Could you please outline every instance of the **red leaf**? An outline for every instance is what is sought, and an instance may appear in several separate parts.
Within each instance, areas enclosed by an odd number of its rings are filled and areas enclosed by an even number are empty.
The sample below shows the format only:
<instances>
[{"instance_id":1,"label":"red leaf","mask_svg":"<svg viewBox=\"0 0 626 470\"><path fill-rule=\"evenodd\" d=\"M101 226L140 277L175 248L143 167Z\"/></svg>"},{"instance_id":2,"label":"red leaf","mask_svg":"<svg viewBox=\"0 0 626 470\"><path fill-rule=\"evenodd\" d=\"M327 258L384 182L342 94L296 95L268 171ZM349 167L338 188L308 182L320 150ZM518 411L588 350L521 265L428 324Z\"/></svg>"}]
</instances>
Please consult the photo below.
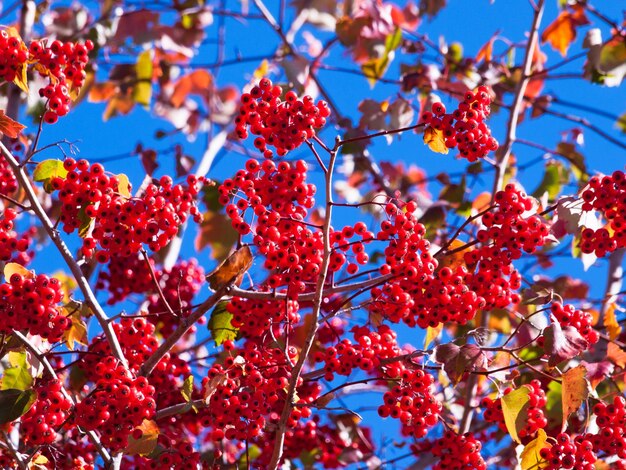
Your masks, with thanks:
<instances>
[{"instance_id":1,"label":"red leaf","mask_svg":"<svg viewBox=\"0 0 626 470\"><path fill-rule=\"evenodd\" d=\"M10 138L17 138L18 136L26 126L23 125L15 121L5 114L4 110L0 110L0 132Z\"/></svg>"},{"instance_id":2,"label":"red leaf","mask_svg":"<svg viewBox=\"0 0 626 470\"><path fill-rule=\"evenodd\" d=\"M558 322L554 321L551 325L543 331L545 339L544 348L545 353L549 356L549 365L553 367L562 362L577 356L584 351L588 349L589 343L582 336L574 326L567 326L563 329Z\"/></svg>"},{"instance_id":3,"label":"red leaf","mask_svg":"<svg viewBox=\"0 0 626 470\"><path fill-rule=\"evenodd\" d=\"M169 102L178 109L185 101L189 94L193 94L198 95L207 100L212 92L213 86L213 78L209 71L198 69L180 78L174 86L174 90Z\"/></svg>"},{"instance_id":4,"label":"red leaf","mask_svg":"<svg viewBox=\"0 0 626 470\"><path fill-rule=\"evenodd\" d=\"M576 27L590 23L584 13L584 7L578 5L573 7L573 11L566 10L561 12L558 16L544 31L541 37L543 43L549 42L553 48L565 56L570 45L576 39Z\"/></svg>"}]
</instances>

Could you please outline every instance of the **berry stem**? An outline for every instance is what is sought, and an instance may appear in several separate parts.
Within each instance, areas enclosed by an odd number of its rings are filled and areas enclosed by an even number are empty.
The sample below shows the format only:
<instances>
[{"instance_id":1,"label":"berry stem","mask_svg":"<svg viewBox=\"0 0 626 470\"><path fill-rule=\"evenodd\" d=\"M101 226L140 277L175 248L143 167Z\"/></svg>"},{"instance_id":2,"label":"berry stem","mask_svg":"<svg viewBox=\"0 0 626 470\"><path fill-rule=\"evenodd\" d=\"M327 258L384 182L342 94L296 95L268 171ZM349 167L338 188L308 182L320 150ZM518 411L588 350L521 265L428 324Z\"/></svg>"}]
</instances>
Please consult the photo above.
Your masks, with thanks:
<instances>
[{"instance_id":1,"label":"berry stem","mask_svg":"<svg viewBox=\"0 0 626 470\"><path fill-rule=\"evenodd\" d=\"M274 470L278 468L282 457L287 423L294 405L294 400L297 384L300 379L303 367L311 350L318 327L318 322L324 297L327 293L324 289L330 263L330 257L332 250L330 236L333 204L332 195L332 177L337 155L335 148L331 153L325 176L326 208L323 231L323 260L317 283L313 303L312 320L308 328L305 341L295 366L292 370L285 402L276 431L274 448L268 468Z\"/></svg>"}]
</instances>

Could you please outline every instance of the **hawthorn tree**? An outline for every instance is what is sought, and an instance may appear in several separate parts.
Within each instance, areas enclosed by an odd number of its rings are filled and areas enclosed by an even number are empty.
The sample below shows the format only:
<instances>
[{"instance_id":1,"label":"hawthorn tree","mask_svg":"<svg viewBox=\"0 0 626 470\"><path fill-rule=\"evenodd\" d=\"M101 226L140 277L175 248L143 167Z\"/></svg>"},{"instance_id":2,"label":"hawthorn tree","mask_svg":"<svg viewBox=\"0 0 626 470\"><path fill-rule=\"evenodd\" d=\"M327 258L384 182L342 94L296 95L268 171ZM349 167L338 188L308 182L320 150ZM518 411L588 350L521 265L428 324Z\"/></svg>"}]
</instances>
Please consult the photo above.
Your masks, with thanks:
<instances>
[{"instance_id":1,"label":"hawthorn tree","mask_svg":"<svg viewBox=\"0 0 626 470\"><path fill-rule=\"evenodd\" d=\"M625 116L619 117L626 63L626 31L616 6L582 0L518 2L505 18L488 15L502 3L470 2L478 17L497 21L496 33L468 17L467 30L437 37L437 18L462 14L443 0L396 4L379 0L275 2L115 1L62 4L21 0L4 6L0 31L0 150L0 254L4 272L0 288L0 467L9 469L232 468L464 468L626 468L625 338L622 332L622 263L626 241ZM94 132L71 118L104 112L97 133L129 149L120 156L73 141L68 135ZM112 122L122 120L133 137L110 131ZM463 47L462 41L479 36L483 47ZM594 278L606 273L606 287Z\"/></svg>"}]
</instances>

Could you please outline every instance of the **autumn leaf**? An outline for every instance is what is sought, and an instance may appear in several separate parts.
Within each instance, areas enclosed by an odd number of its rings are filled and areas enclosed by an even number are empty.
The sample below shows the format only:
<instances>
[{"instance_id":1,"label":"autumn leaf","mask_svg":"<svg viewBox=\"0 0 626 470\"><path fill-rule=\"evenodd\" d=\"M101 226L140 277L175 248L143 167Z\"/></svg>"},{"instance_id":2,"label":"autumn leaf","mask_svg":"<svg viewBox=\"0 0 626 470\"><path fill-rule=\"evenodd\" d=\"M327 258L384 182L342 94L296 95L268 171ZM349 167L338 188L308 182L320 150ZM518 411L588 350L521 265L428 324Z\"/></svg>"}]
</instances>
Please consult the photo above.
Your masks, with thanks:
<instances>
[{"instance_id":1,"label":"autumn leaf","mask_svg":"<svg viewBox=\"0 0 626 470\"><path fill-rule=\"evenodd\" d=\"M496 39L500 32L496 32L479 50L475 58L475 62L477 63L483 60L486 62L491 62L493 57L493 45Z\"/></svg>"},{"instance_id":2,"label":"autumn leaf","mask_svg":"<svg viewBox=\"0 0 626 470\"><path fill-rule=\"evenodd\" d=\"M530 441L524 448L520 456L521 462L520 461L521 470L535 470L543 468L547 466L548 462L541 457L540 453L543 448L549 447L546 432L542 429L538 429L537 436L534 440Z\"/></svg>"},{"instance_id":3,"label":"autumn leaf","mask_svg":"<svg viewBox=\"0 0 626 470\"><path fill-rule=\"evenodd\" d=\"M131 190L132 186L127 175L122 173L117 175L118 183L118 192L123 196L129 198L132 196Z\"/></svg>"},{"instance_id":4,"label":"autumn leaf","mask_svg":"<svg viewBox=\"0 0 626 470\"><path fill-rule=\"evenodd\" d=\"M112 82L109 81L105 82L93 84L89 91L88 97L88 101L95 103L104 102L108 101L115 96L118 91L118 86Z\"/></svg>"},{"instance_id":5,"label":"autumn leaf","mask_svg":"<svg viewBox=\"0 0 626 470\"><path fill-rule=\"evenodd\" d=\"M88 346L89 343L87 333L87 325L78 314L74 314L69 316L71 323L70 327L63 333L63 339L66 345L69 350L74 350L75 343L78 343L84 346Z\"/></svg>"},{"instance_id":6,"label":"autumn leaf","mask_svg":"<svg viewBox=\"0 0 626 470\"><path fill-rule=\"evenodd\" d=\"M147 455L151 453L156 449L159 433L159 429L155 421L144 419L141 425L137 426L135 429L141 431L141 436L137 440L134 436L134 430L128 438L128 444L124 451L124 453L132 455Z\"/></svg>"},{"instance_id":7,"label":"autumn leaf","mask_svg":"<svg viewBox=\"0 0 626 470\"><path fill-rule=\"evenodd\" d=\"M112 117L119 115L126 115L131 112L135 105L135 101L130 94L117 94L111 98L107 105L103 114L103 120L108 121Z\"/></svg>"},{"instance_id":8,"label":"autumn leaf","mask_svg":"<svg viewBox=\"0 0 626 470\"><path fill-rule=\"evenodd\" d=\"M14 120L5 114L4 110L0 110L0 132L6 136L13 139L17 138L18 136L26 126L25 126Z\"/></svg>"},{"instance_id":9,"label":"autumn leaf","mask_svg":"<svg viewBox=\"0 0 626 470\"><path fill-rule=\"evenodd\" d=\"M575 327L569 325L564 328L556 321L553 321L551 325L544 330L544 351L549 357L548 363L552 368L559 364L559 363L577 356L582 352L588 349L589 343L582 336Z\"/></svg>"},{"instance_id":10,"label":"autumn leaf","mask_svg":"<svg viewBox=\"0 0 626 470\"><path fill-rule=\"evenodd\" d=\"M464 254L473 249L471 246L467 246L465 249L457 250L460 248L468 244L458 239L454 239L447 248L446 252L454 252L446 255L439 260L439 264L437 270L447 267L454 271L460 266L465 265Z\"/></svg>"},{"instance_id":11,"label":"autumn leaf","mask_svg":"<svg viewBox=\"0 0 626 470\"><path fill-rule=\"evenodd\" d=\"M11 262L5 265L3 272L5 280L9 280L13 274L18 274L28 279L34 279L35 277L34 272L29 270L20 264Z\"/></svg>"},{"instance_id":12,"label":"autumn leaf","mask_svg":"<svg viewBox=\"0 0 626 470\"><path fill-rule=\"evenodd\" d=\"M232 282L236 285L240 285L243 274L252 266L253 259L250 248L246 245L236 251L225 260L210 274L206 278L211 288L216 291L228 284Z\"/></svg>"},{"instance_id":13,"label":"autumn leaf","mask_svg":"<svg viewBox=\"0 0 626 470\"><path fill-rule=\"evenodd\" d=\"M435 361L442 364L446 373L454 385L458 384L466 372L478 370L484 370L488 364L488 360L486 354L475 344L466 344L460 347L453 343L449 343L437 346L435 353Z\"/></svg>"},{"instance_id":14,"label":"autumn leaf","mask_svg":"<svg viewBox=\"0 0 626 470\"><path fill-rule=\"evenodd\" d=\"M192 94L198 95L206 99L210 94L213 87L213 77L209 71L201 69L199 69L181 77L176 83L172 94L170 98L170 103L177 108L181 107L189 95Z\"/></svg>"},{"instance_id":15,"label":"autumn leaf","mask_svg":"<svg viewBox=\"0 0 626 470\"><path fill-rule=\"evenodd\" d=\"M8 423L15 420L21 416L28 412L38 395L32 390L24 390L8 389L6 390L0 390L0 425Z\"/></svg>"},{"instance_id":16,"label":"autumn leaf","mask_svg":"<svg viewBox=\"0 0 626 470\"><path fill-rule=\"evenodd\" d=\"M189 375L184 381L183 386L181 393L183 397L186 402L190 402L192 399L194 377L193 375Z\"/></svg>"},{"instance_id":17,"label":"autumn leaf","mask_svg":"<svg viewBox=\"0 0 626 470\"><path fill-rule=\"evenodd\" d=\"M562 11L554 21L546 27L541 37L543 43L548 42L553 48L561 53L565 57L570 44L576 39L576 27L590 23L585 15L583 5L577 5L572 7L573 11L566 10Z\"/></svg>"},{"instance_id":18,"label":"autumn leaf","mask_svg":"<svg viewBox=\"0 0 626 470\"><path fill-rule=\"evenodd\" d=\"M137 82L133 89L133 98L136 103L149 108L152 95L152 80L153 70L152 55L150 50L146 50L141 53L138 58L135 66L136 78Z\"/></svg>"},{"instance_id":19,"label":"autumn leaf","mask_svg":"<svg viewBox=\"0 0 626 470\"><path fill-rule=\"evenodd\" d=\"M626 352L619 346L612 342L607 344L607 359L617 366L621 368L626 368Z\"/></svg>"},{"instance_id":20,"label":"autumn leaf","mask_svg":"<svg viewBox=\"0 0 626 470\"><path fill-rule=\"evenodd\" d=\"M217 212L206 212L203 216L195 241L195 247L198 252L210 245L211 248L211 257L218 261L224 260L228 255L238 239L239 234L232 226L229 219L225 214Z\"/></svg>"},{"instance_id":21,"label":"autumn leaf","mask_svg":"<svg viewBox=\"0 0 626 470\"><path fill-rule=\"evenodd\" d=\"M562 397L563 417L562 430L566 430L567 420L570 414L578 410L583 402L587 399L589 391L589 383L586 377L587 373L586 367L582 364L569 370L562 375Z\"/></svg>"},{"instance_id":22,"label":"autumn leaf","mask_svg":"<svg viewBox=\"0 0 626 470\"><path fill-rule=\"evenodd\" d=\"M529 401L529 396L530 390L527 386L523 386L507 394L502 396L501 401L505 424L508 431L514 441L520 444L519 431L525 427L530 406Z\"/></svg>"},{"instance_id":23,"label":"autumn leaf","mask_svg":"<svg viewBox=\"0 0 626 470\"><path fill-rule=\"evenodd\" d=\"M424 341L424 347L425 351L430 345L433 341L439 337L443 329L443 323L439 323L436 327L430 327L430 326L426 329L426 333Z\"/></svg>"},{"instance_id":24,"label":"autumn leaf","mask_svg":"<svg viewBox=\"0 0 626 470\"><path fill-rule=\"evenodd\" d=\"M27 356L25 352L14 352L10 354L11 364L12 367L6 368L2 377L1 389L4 390L12 389L19 390L27 390L33 385L34 379L29 370L29 365L27 362Z\"/></svg>"},{"instance_id":25,"label":"autumn leaf","mask_svg":"<svg viewBox=\"0 0 626 470\"><path fill-rule=\"evenodd\" d=\"M606 308L603 323L606 329L610 339L612 341L619 337L622 330L621 326L618 322L615 314L616 306L616 302L611 302Z\"/></svg>"},{"instance_id":26,"label":"autumn leaf","mask_svg":"<svg viewBox=\"0 0 626 470\"><path fill-rule=\"evenodd\" d=\"M449 150L445 143L445 140L442 131L433 128L429 126L424 131L423 139L425 144L428 145L431 150L437 153L448 154Z\"/></svg>"}]
</instances>

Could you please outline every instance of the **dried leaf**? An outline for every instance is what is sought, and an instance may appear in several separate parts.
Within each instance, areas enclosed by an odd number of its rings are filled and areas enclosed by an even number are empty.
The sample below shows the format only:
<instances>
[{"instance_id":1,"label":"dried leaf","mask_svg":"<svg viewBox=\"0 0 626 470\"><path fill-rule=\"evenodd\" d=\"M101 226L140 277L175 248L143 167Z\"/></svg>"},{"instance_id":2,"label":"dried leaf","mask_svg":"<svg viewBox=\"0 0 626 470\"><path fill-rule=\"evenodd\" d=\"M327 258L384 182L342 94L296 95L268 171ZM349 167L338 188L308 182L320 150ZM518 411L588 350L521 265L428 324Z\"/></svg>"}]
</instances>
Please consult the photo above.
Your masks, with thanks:
<instances>
[{"instance_id":1,"label":"dried leaf","mask_svg":"<svg viewBox=\"0 0 626 470\"><path fill-rule=\"evenodd\" d=\"M566 428L568 418L570 414L577 411L583 402L587 399L589 391L589 383L586 377L587 371L584 365L581 364L576 367L569 370L562 375L562 398L563 416L562 431Z\"/></svg>"},{"instance_id":2,"label":"dried leaf","mask_svg":"<svg viewBox=\"0 0 626 470\"><path fill-rule=\"evenodd\" d=\"M491 62L493 57L493 45L496 38L499 34L497 31L479 50L475 58L475 62L477 63L483 60L486 62Z\"/></svg>"},{"instance_id":3,"label":"dried leaf","mask_svg":"<svg viewBox=\"0 0 626 470\"><path fill-rule=\"evenodd\" d=\"M88 101L91 102L96 103L109 101L118 91L118 87L115 83L107 81L102 83L96 83L90 88L88 96Z\"/></svg>"},{"instance_id":4,"label":"dried leaf","mask_svg":"<svg viewBox=\"0 0 626 470\"><path fill-rule=\"evenodd\" d=\"M623 369L626 369L626 352L619 346L612 342L607 344L607 359L617 366Z\"/></svg>"},{"instance_id":5,"label":"dried leaf","mask_svg":"<svg viewBox=\"0 0 626 470\"><path fill-rule=\"evenodd\" d=\"M134 438L132 432L128 439L128 444L124 451L124 453L132 455L137 455L137 454L145 456L151 453L156 449L159 433L159 429L155 421L144 419L141 425L137 426L135 430L139 429L143 434L137 439Z\"/></svg>"},{"instance_id":6,"label":"dried leaf","mask_svg":"<svg viewBox=\"0 0 626 470\"><path fill-rule=\"evenodd\" d=\"M428 145L431 150L437 153L448 154L449 150L445 143L445 140L442 131L433 128L429 126L424 130L423 139L425 144Z\"/></svg>"},{"instance_id":7,"label":"dried leaf","mask_svg":"<svg viewBox=\"0 0 626 470\"><path fill-rule=\"evenodd\" d=\"M518 432L525 427L530 406L529 403L529 395L530 389L525 386L521 387L507 394L502 396L501 401L505 424L508 431L514 441L520 443Z\"/></svg>"},{"instance_id":8,"label":"dried leaf","mask_svg":"<svg viewBox=\"0 0 626 470\"><path fill-rule=\"evenodd\" d=\"M619 337L622 330L621 326L618 322L616 317L615 312L617 306L615 302L611 302L605 309L604 319L603 323L607 330L610 339L614 340Z\"/></svg>"},{"instance_id":9,"label":"dried leaf","mask_svg":"<svg viewBox=\"0 0 626 470\"><path fill-rule=\"evenodd\" d=\"M246 245L237 250L225 260L210 274L206 278L211 288L216 291L228 284L232 282L236 285L240 285L243 274L252 266L253 258L249 247Z\"/></svg>"},{"instance_id":10,"label":"dried leaf","mask_svg":"<svg viewBox=\"0 0 626 470\"><path fill-rule=\"evenodd\" d=\"M183 397L186 402L191 402L192 398L194 380L194 376L190 374L184 381L181 393Z\"/></svg>"},{"instance_id":11,"label":"dried leaf","mask_svg":"<svg viewBox=\"0 0 626 470\"><path fill-rule=\"evenodd\" d=\"M208 100L213 88L213 77L209 71L203 69L199 69L181 77L174 86L174 90L170 99L170 103L177 108L181 107L189 95L192 94L198 95Z\"/></svg>"},{"instance_id":12,"label":"dried leaf","mask_svg":"<svg viewBox=\"0 0 626 470\"><path fill-rule=\"evenodd\" d=\"M521 470L537 470L547 466L548 462L541 457L540 453L542 449L549 446L546 433L543 429L539 429L536 438L528 443L524 448L520 456L521 462L520 461Z\"/></svg>"},{"instance_id":13,"label":"dried leaf","mask_svg":"<svg viewBox=\"0 0 626 470\"><path fill-rule=\"evenodd\" d=\"M4 110L0 110L0 132L6 136L13 139L17 138L22 131L26 126L25 126L14 120L5 114Z\"/></svg>"},{"instance_id":14,"label":"dried leaf","mask_svg":"<svg viewBox=\"0 0 626 470\"><path fill-rule=\"evenodd\" d=\"M436 270L439 270L444 267L448 267L454 271L460 266L465 265L465 261L464 257L465 253L473 249L470 245L464 249L455 252L450 254L446 254L444 257L439 260L439 264ZM454 239L450 244L447 249L448 252L453 251L462 247L467 244L459 239Z\"/></svg>"},{"instance_id":15,"label":"dried leaf","mask_svg":"<svg viewBox=\"0 0 626 470\"><path fill-rule=\"evenodd\" d=\"M480 370L484 370L488 364L487 358L484 352L475 344L466 344L460 347L452 343L436 346L434 358L436 362L443 364L443 368L453 384L458 384L465 373L471 371Z\"/></svg>"}]
</instances>

